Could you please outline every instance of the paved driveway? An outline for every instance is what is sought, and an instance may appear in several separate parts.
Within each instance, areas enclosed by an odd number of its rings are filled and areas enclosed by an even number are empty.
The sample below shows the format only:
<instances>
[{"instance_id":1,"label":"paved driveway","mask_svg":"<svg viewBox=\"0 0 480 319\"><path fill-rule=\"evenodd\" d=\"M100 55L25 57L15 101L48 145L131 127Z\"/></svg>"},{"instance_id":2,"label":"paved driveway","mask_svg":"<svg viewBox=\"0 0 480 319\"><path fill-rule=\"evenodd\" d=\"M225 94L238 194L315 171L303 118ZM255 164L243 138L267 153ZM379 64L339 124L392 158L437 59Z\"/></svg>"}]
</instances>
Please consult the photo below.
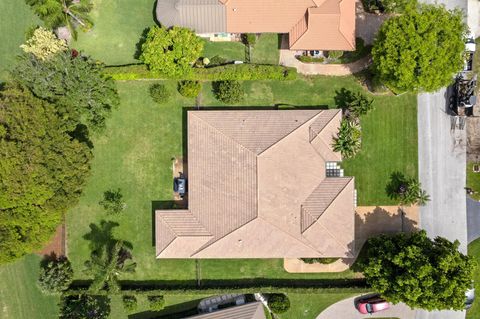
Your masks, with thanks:
<instances>
[{"instance_id":1,"label":"paved driveway","mask_svg":"<svg viewBox=\"0 0 480 319\"><path fill-rule=\"evenodd\" d=\"M396 317L402 319L414 319L416 311L411 309L404 304L400 304L394 305L389 309L372 315L362 315L355 309L354 304L355 299L359 296L343 300L332 305L319 314L316 319L354 319L375 318Z\"/></svg>"},{"instance_id":2,"label":"paved driveway","mask_svg":"<svg viewBox=\"0 0 480 319\"><path fill-rule=\"evenodd\" d=\"M474 200L467 196L467 212L468 234L468 243L469 243L480 237L480 202Z\"/></svg>"}]
</instances>

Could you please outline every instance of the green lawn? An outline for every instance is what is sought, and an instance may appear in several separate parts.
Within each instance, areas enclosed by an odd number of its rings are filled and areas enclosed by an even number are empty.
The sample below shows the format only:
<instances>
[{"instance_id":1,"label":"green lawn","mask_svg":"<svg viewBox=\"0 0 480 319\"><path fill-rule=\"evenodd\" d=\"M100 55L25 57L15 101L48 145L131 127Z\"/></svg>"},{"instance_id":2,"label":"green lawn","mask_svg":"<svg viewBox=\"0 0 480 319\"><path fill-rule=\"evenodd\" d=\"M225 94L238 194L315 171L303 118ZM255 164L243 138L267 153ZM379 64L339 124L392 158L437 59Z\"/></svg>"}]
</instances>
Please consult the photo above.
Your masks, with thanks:
<instances>
[{"instance_id":1,"label":"green lawn","mask_svg":"<svg viewBox=\"0 0 480 319\"><path fill-rule=\"evenodd\" d=\"M243 43L239 42L212 42L204 39L204 47L203 56L210 59L215 56L219 56L224 58L229 61L235 61L233 60L241 61L245 61L245 47Z\"/></svg>"},{"instance_id":2,"label":"green lawn","mask_svg":"<svg viewBox=\"0 0 480 319\"><path fill-rule=\"evenodd\" d=\"M475 319L480 318L480 298L478 297L478 293L480 290L480 270L479 266L476 271L474 275L474 279L476 291L476 297L472 307L467 310L466 319ZM480 239L477 239L468 245L468 254L474 258L480 266Z\"/></svg>"},{"instance_id":3,"label":"green lawn","mask_svg":"<svg viewBox=\"0 0 480 319\"><path fill-rule=\"evenodd\" d=\"M473 170L473 165L476 164L480 164L478 163L474 163L471 162L467 163L467 187L471 188L475 193L469 196L476 200L480 200L480 173L475 173Z\"/></svg>"},{"instance_id":4,"label":"green lawn","mask_svg":"<svg viewBox=\"0 0 480 319\"><path fill-rule=\"evenodd\" d=\"M291 304L291 308L285 313L278 316L282 319L315 319L318 315L320 313L332 304L355 295L350 293L340 293L318 294L294 294L290 293L288 296L290 300Z\"/></svg>"},{"instance_id":5,"label":"green lawn","mask_svg":"<svg viewBox=\"0 0 480 319\"><path fill-rule=\"evenodd\" d=\"M180 280L196 280L195 262L190 260L156 260L152 243L152 201L168 201L172 199L172 185L171 158L182 155L182 125L183 107L192 107L195 101L183 98L176 92L172 101L163 105L154 105L148 94L148 88L152 81L118 82L122 104L114 113L103 136L94 139L95 155L92 165L92 175L78 206L70 212L67 219L69 236L69 255L76 270L77 279L83 277L81 270L90 252L87 240L82 237L90 231L90 224L100 225L101 220L112 220L120 224L113 228L113 234L132 243L134 256L138 263L138 271L127 279L171 281ZM384 191L389 174L396 169L416 174L416 140L415 95L403 95L398 97L376 96L376 110L364 119L364 149L358 157L345 163L346 173L356 175L360 205L371 204L391 204ZM353 77L335 78L318 77L314 78L301 78L292 82L264 81L245 83L246 95L241 105L258 106L271 106L277 104L294 104L306 107L316 106L333 107L335 92L344 87L356 90L361 89ZM355 275L350 272L335 274L288 274L283 269L281 260L204 260L199 263L202 280L247 279L263 278L270 279L281 278L302 279L350 278ZM113 217L107 216L98 204L104 191L120 187L128 207L121 215ZM201 102L205 105L221 105L211 94L211 84L205 82ZM176 84L173 80L166 84L174 91Z\"/></svg>"},{"instance_id":6,"label":"green lawn","mask_svg":"<svg viewBox=\"0 0 480 319\"><path fill-rule=\"evenodd\" d=\"M279 64L279 35L272 33L264 33L258 37L255 45L252 50L252 63L261 64Z\"/></svg>"},{"instance_id":7,"label":"green lawn","mask_svg":"<svg viewBox=\"0 0 480 319\"><path fill-rule=\"evenodd\" d=\"M95 24L93 28L87 33L79 32L78 40L71 45L102 61L108 65L119 65L139 62L135 58L137 49L136 45L139 41L142 35L143 30L155 24L154 19L154 9L155 1L149 0L121 0L111 1L93 0L94 8L91 14Z\"/></svg>"},{"instance_id":8,"label":"green lawn","mask_svg":"<svg viewBox=\"0 0 480 319\"><path fill-rule=\"evenodd\" d=\"M49 319L58 317L58 311L57 304L59 299L56 297L43 295L36 285L39 268L40 257L33 255L29 255L14 263L5 265L0 267L0 318L9 319Z\"/></svg>"},{"instance_id":9,"label":"green lawn","mask_svg":"<svg viewBox=\"0 0 480 319\"><path fill-rule=\"evenodd\" d=\"M30 27L38 25L40 22L23 0L1 0L0 5L0 82L6 79L8 71L14 64L16 55L21 52L20 45L25 42L25 33Z\"/></svg>"}]
</instances>

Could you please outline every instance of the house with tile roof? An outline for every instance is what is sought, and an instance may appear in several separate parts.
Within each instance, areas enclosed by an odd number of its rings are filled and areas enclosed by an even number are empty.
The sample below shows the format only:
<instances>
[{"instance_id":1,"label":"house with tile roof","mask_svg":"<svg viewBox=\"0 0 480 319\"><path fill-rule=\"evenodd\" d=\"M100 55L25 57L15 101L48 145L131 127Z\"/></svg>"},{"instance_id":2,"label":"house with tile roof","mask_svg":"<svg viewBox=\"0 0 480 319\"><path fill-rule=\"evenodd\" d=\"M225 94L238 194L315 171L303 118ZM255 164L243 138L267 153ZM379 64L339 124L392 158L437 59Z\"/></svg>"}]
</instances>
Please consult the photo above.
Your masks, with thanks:
<instances>
[{"instance_id":1,"label":"house with tile roof","mask_svg":"<svg viewBox=\"0 0 480 319\"><path fill-rule=\"evenodd\" d=\"M355 0L158 0L156 8L157 20L166 27L179 26L191 28L200 35L207 34L268 33L288 34L288 46L290 50L355 50Z\"/></svg>"},{"instance_id":2,"label":"house with tile roof","mask_svg":"<svg viewBox=\"0 0 480 319\"><path fill-rule=\"evenodd\" d=\"M224 309L209 313L201 314L189 317L183 319L266 319L266 318L263 306L261 302L253 302L245 304L242 305L229 307Z\"/></svg>"},{"instance_id":3,"label":"house with tile roof","mask_svg":"<svg viewBox=\"0 0 480 319\"><path fill-rule=\"evenodd\" d=\"M354 214L356 197L353 177L343 177L343 171L337 168L337 163L341 161L341 155L332 149L332 139L336 136L341 120L341 110L326 110L311 109L299 110L189 111L187 116L188 142L188 209L174 210L156 210L155 216L156 258L259 258L352 257L354 253Z\"/></svg>"}]
</instances>

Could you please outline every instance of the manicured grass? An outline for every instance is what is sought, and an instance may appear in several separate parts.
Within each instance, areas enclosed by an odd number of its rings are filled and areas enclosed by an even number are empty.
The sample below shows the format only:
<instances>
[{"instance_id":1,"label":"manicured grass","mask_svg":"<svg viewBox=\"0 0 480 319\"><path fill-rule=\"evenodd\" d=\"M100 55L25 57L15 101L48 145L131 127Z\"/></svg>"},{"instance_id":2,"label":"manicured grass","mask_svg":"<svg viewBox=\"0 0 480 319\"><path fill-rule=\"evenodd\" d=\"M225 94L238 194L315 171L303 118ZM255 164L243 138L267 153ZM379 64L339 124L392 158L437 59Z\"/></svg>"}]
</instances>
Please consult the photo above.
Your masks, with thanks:
<instances>
[{"instance_id":1,"label":"manicured grass","mask_svg":"<svg viewBox=\"0 0 480 319\"><path fill-rule=\"evenodd\" d=\"M478 298L478 293L480 290L480 268L477 267L476 271L474 275L474 280L477 297L475 299L473 304L471 308L467 310L466 319L475 319L480 318L480 298ZM468 245L468 254L473 257L480 266L480 239L477 239Z\"/></svg>"},{"instance_id":2,"label":"manicured grass","mask_svg":"<svg viewBox=\"0 0 480 319\"><path fill-rule=\"evenodd\" d=\"M349 298L356 294L344 293L314 294L293 294L289 293L288 296L290 300L291 307L286 313L279 315L280 318L291 319L289 318L302 319L300 318L309 319L314 319L324 310L329 306L335 303L344 299Z\"/></svg>"},{"instance_id":3,"label":"manicured grass","mask_svg":"<svg viewBox=\"0 0 480 319\"><path fill-rule=\"evenodd\" d=\"M58 309L57 304L60 298L53 296L46 296L37 288L36 283L38 276L40 257L35 255L29 255L14 263L5 265L0 267L0 318L9 319L33 319L58 318Z\"/></svg>"},{"instance_id":4,"label":"manicured grass","mask_svg":"<svg viewBox=\"0 0 480 319\"><path fill-rule=\"evenodd\" d=\"M210 59L215 56L219 56L224 58L229 61L245 61L245 47L243 43L239 42L213 42L206 40L204 42L204 47L203 56Z\"/></svg>"},{"instance_id":5,"label":"manicured grass","mask_svg":"<svg viewBox=\"0 0 480 319\"><path fill-rule=\"evenodd\" d=\"M195 100L182 98L175 90L176 81L165 82L174 93L172 100L162 105L154 104L148 93L148 88L154 81L118 82L122 102L109 121L104 135L94 139L95 146L91 177L78 206L69 213L67 221L69 255L76 271L76 278L83 278L82 268L90 253L89 242L82 237L90 231L90 224L99 224L101 220L113 220L120 224L112 230L115 237L132 242L134 257L138 264L137 272L124 278L129 279L161 281L166 284L186 280L194 283L197 279L195 262L191 260L156 260L153 244L152 223L152 201L170 201L172 197L172 157L182 156L182 121L185 107L192 107ZM416 175L416 120L415 113L416 101L414 95L403 95L398 97L376 96L376 109L364 119L364 149L358 157L345 163L346 175L355 174L360 205L373 204L383 205L391 203L384 191L390 172L397 170ZM331 78L327 77L300 78L291 82L270 81L244 82L246 92L244 101L238 105L271 107L276 104L298 105L304 107L334 107L336 91L344 87L353 90L361 89L353 77ZM315 274L289 274L284 271L281 260L203 260L199 262L201 280L251 280L263 278L268 279L327 279L350 278L355 276L352 272ZM98 204L104 191L121 187L128 208L118 216L108 217ZM207 82L203 85L202 104L206 106L222 105L211 94L211 84Z\"/></svg>"},{"instance_id":6,"label":"manicured grass","mask_svg":"<svg viewBox=\"0 0 480 319\"><path fill-rule=\"evenodd\" d=\"M93 0L94 8L91 13L95 25L89 32L85 33L79 31L78 41L74 42L72 46L102 61L108 65L119 65L139 62L135 58L137 49L136 45L139 41L142 35L143 30L154 25L154 11L155 1L149 0L121 0L111 1Z\"/></svg>"},{"instance_id":7,"label":"manicured grass","mask_svg":"<svg viewBox=\"0 0 480 319\"><path fill-rule=\"evenodd\" d=\"M475 193L470 195L469 196L476 200L480 200L480 173L477 173L473 172L473 165L476 164L480 165L480 163L475 163L469 162L471 163L467 163L467 187L471 188Z\"/></svg>"},{"instance_id":8,"label":"manicured grass","mask_svg":"<svg viewBox=\"0 0 480 319\"><path fill-rule=\"evenodd\" d=\"M20 45L25 42L25 33L29 28L40 24L39 20L33 13L28 5L27 6L23 0L1 0L0 5L0 83L7 78L9 69L14 65L16 55L21 53Z\"/></svg>"},{"instance_id":9,"label":"manicured grass","mask_svg":"<svg viewBox=\"0 0 480 319\"><path fill-rule=\"evenodd\" d=\"M279 64L279 43L280 39L278 34L270 33L264 33L259 36L252 50L252 63L261 64Z\"/></svg>"},{"instance_id":10,"label":"manicured grass","mask_svg":"<svg viewBox=\"0 0 480 319\"><path fill-rule=\"evenodd\" d=\"M355 158L346 160L342 164L345 170L345 175L355 176L359 205L393 205L397 203L386 195L385 188L390 178L391 173L398 171L413 177L417 177L418 171L416 104L416 97L410 94L409 96L376 98L376 109L361 120L362 130L362 150Z\"/></svg>"}]
</instances>

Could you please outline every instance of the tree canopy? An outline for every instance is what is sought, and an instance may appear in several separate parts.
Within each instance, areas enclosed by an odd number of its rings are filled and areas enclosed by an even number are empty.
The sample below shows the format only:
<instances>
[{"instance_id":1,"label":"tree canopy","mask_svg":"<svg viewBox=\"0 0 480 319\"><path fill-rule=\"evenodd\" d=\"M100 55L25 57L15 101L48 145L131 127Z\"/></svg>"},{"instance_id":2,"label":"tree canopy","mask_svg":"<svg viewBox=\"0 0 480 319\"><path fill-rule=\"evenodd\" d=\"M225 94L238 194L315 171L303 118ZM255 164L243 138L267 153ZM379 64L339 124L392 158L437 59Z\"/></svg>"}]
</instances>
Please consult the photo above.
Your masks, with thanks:
<instances>
[{"instance_id":1,"label":"tree canopy","mask_svg":"<svg viewBox=\"0 0 480 319\"><path fill-rule=\"evenodd\" d=\"M199 58L203 50L203 41L190 29L178 27L173 27L169 29L163 27L153 26L149 31L142 46L142 52L140 60L147 64L150 70L170 76L180 76L191 73L192 64Z\"/></svg>"},{"instance_id":2,"label":"tree canopy","mask_svg":"<svg viewBox=\"0 0 480 319\"><path fill-rule=\"evenodd\" d=\"M92 0L25 0L26 3L31 6L34 11L45 24L46 27L52 29L59 27L66 26L75 39L77 38L76 26L79 26L86 31L92 27L93 23L89 16L89 13L93 7Z\"/></svg>"},{"instance_id":3,"label":"tree canopy","mask_svg":"<svg viewBox=\"0 0 480 319\"><path fill-rule=\"evenodd\" d=\"M450 83L455 73L462 69L464 58L464 42L467 28L463 21L463 17L460 11L448 11L443 6L433 5L419 5L418 9L410 8L405 14L391 18L384 23L378 33L372 51L374 67L379 76L380 80L392 88L401 91L434 91Z\"/></svg>"},{"instance_id":4,"label":"tree canopy","mask_svg":"<svg viewBox=\"0 0 480 319\"><path fill-rule=\"evenodd\" d=\"M403 233L393 236L383 235L369 239L364 257L358 260L357 265L363 273L367 281L373 289L381 294L388 300L394 303L403 302L413 308L420 308L428 310L436 310L451 309L460 310L464 309L465 293L471 286L476 264L470 257L462 254L458 251L459 241L451 242L444 238L438 236L433 240L427 237L427 233L423 230L412 234Z\"/></svg>"},{"instance_id":5,"label":"tree canopy","mask_svg":"<svg viewBox=\"0 0 480 319\"><path fill-rule=\"evenodd\" d=\"M119 104L119 100L114 81L102 74L103 65L85 56L72 57L71 51L58 54L47 60L43 61L30 54L21 55L19 62L12 73L14 79L31 90L35 96L56 104L56 113L63 119L71 131L80 123L92 130L99 130L104 128L106 119L114 108Z\"/></svg>"},{"instance_id":6,"label":"tree canopy","mask_svg":"<svg viewBox=\"0 0 480 319\"><path fill-rule=\"evenodd\" d=\"M61 219L62 214L76 203L90 169L89 162L92 156L88 143L80 140L67 131L62 119L58 117L52 104L37 98L26 89L18 87L9 87L0 92L0 217L0 263L11 261L38 248L50 238Z\"/></svg>"}]
</instances>

